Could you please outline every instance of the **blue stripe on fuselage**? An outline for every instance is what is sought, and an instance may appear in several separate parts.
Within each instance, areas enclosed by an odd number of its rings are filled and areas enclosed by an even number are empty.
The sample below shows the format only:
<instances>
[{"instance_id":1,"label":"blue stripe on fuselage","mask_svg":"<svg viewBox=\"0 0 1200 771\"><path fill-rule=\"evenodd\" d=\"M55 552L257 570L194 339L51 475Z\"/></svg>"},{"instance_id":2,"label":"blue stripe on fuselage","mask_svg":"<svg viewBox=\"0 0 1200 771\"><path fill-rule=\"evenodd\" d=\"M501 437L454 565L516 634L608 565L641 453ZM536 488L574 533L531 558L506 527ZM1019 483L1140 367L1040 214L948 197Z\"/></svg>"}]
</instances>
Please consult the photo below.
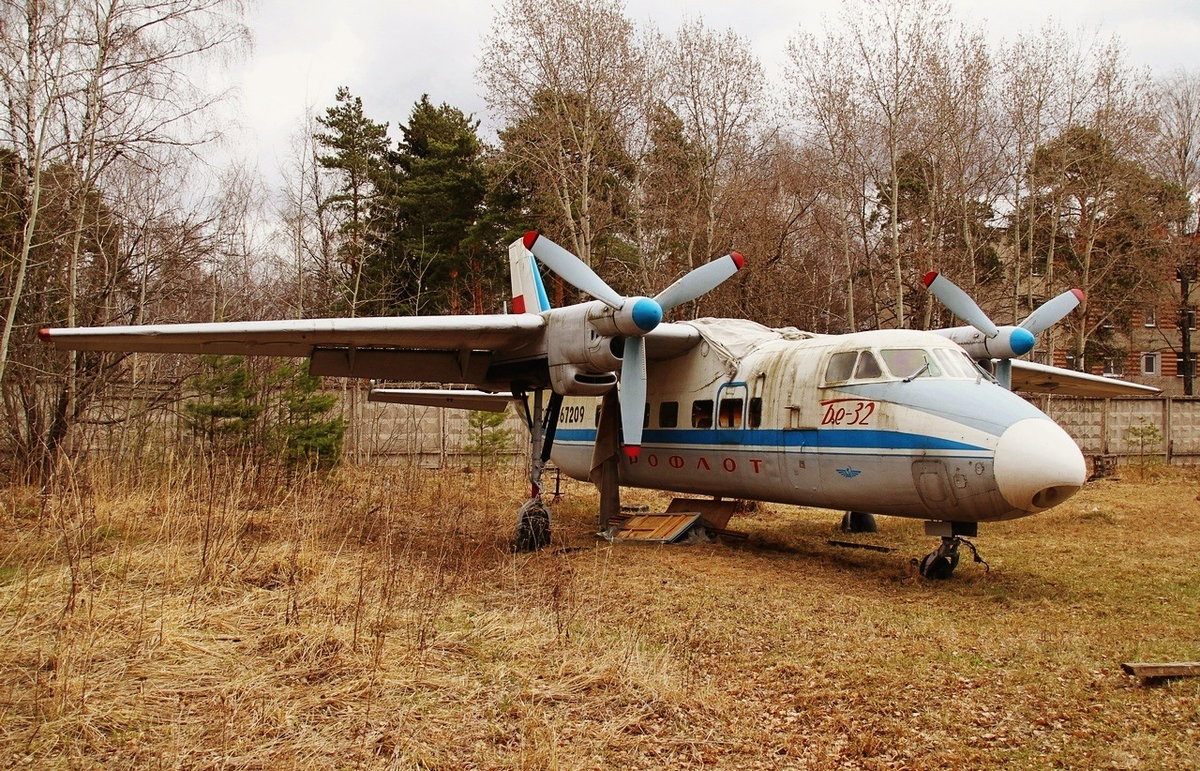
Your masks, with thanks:
<instances>
[{"instance_id":1,"label":"blue stripe on fuselage","mask_svg":"<svg viewBox=\"0 0 1200 771\"><path fill-rule=\"evenodd\" d=\"M715 446L731 444L745 446L782 448L791 447L818 447L823 450L845 449L970 451L987 451L985 447L932 436L874 429L830 429L648 429L643 432L643 445L672 445ZM567 442L594 442L597 430L558 428L556 440Z\"/></svg>"}]
</instances>

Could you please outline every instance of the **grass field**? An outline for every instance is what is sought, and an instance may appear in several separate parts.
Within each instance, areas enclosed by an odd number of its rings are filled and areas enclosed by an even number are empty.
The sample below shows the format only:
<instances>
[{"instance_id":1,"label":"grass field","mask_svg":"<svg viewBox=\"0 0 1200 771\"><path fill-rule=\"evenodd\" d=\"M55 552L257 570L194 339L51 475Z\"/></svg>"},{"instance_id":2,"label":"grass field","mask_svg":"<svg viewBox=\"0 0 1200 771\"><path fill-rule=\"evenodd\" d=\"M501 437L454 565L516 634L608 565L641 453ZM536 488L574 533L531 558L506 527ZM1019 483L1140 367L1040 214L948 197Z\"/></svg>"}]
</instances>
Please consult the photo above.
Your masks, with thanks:
<instances>
[{"instance_id":1,"label":"grass field","mask_svg":"<svg viewBox=\"0 0 1200 771\"><path fill-rule=\"evenodd\" d=\"M1200 660L1200 505L1195 474L1095 483L1052 513L982 528L977 544L991 571L965 557L950 582L923 581L912 562L935 545L917 521L882 519L878 536L841 536L838 513L771 505L730 524L751 534L747 542L680 546L612 545L594 537L595 491L573 483L555 506L555 545L542 553L515 556L507 548L523 486L517 469L479 473L344 469L329 479L284 480L250 466L167 466L131 474L80 475L46 492L13 487L0 505L0 766L200 768L922 768L949 767L1193 768L1200 764L1200 678L1143 684L1121 672L1120 662ZM832 547L831 537L894 546L890 553ZM665 506L665 496L627 489L625 501Z\"/></svg>"}]
</instances>

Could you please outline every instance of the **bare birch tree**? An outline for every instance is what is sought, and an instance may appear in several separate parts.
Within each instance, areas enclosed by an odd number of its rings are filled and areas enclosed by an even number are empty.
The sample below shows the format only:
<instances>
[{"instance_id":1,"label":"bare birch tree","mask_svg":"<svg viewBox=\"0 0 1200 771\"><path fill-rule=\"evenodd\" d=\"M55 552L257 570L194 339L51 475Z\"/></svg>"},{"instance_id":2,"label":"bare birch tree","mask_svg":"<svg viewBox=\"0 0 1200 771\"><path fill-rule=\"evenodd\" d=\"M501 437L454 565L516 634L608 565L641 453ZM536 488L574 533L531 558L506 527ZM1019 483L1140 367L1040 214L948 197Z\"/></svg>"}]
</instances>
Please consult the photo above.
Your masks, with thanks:
<instances>
[{"instance_id":1,"label":"bare birch tree","mask_svg":"<svg viewBox=\"0 0 1200 771\"><path fill-rule=\"evenodd\" d=\"M643 121L644 55L632 25L620 0L508 0L497 9L477 73L493 115L505 124L504 149L511 163L527 169L539 194L553 206L557 221L554 234L586 263L592 263L598 238L623 224L613 202L627 191L628 159L627 124Z\"/></svg>"},{"instance_id":2,"label":"bare birch tree","mask_svg":"<svg viewBox=\"0 0 1200 771\"><path fill-rule=\"evenodd\" d=\"M110 309L95 289L97 280L112 293L127 272L117 259L119 241L113 227L117 203L110 194L111 179L125 167L149 170L168 162L167 151L190 148L215 136L199 119L220 97L197 87L193 78L202 62L234 49L248 39L237 0L110 0L106 2L67 2L63 0L5 0L0 6L0 25L5 31L0 49L0 140L20 161L22 194L17 202L24 234L16 251L6 260L4 328L0 338L0 382L12 425L13 410L35 398L29 391L17 398L11 371L15 338L27 339L35 325L90 321ZM87 394L81 393L82 355L75 354L66 368L53 367L50 389L55 406L48 433L27 432L26 441L41 442L43 458L50 458L85 405ZM52 211L55 221L52 230L44 220ZM23 389L34 381L23 375ZM37 286L28 283L36 272Z\"/></svg>"}]
</instances>

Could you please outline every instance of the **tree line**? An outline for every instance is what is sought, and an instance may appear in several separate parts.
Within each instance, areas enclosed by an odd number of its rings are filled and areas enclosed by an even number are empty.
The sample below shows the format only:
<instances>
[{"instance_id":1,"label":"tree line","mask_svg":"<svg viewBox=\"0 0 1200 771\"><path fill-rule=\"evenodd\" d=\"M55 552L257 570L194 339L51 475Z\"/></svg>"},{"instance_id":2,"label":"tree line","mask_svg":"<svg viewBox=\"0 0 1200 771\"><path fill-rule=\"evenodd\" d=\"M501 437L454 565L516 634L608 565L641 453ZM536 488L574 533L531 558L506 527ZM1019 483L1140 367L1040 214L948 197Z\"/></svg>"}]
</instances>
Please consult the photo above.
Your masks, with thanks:
<instances>
[{"instance_id":1,"label":"tree line","mask_svg":"<svg viewBox=\"0 0 1200 771\"><path fill-rule=\"evenodd\" d=\"M1111 330L1171 292L1175 275L1194 276L1200 158L1200 73L1182 72L1158 79L1129 61L1118 39L1067 31L1053 22L1001 44L956 19L941 0L859 0L815 30L797 30L788 42L784 72L768 75L745 36L691 19L670 34L634 21L621 0L505 0L497 6L476 73L488 105L488 134L479 118L425 95L392 131L348 88L340 88L323 112L305 117L274 192L242 167L199 173L195 150L221 136L211 108L224 97L197 76L244 52L249 37L238 0L126 0L100 5L53 0L0 2L0 301L0 393L6 418L4 444L21 468L45 468L81 426L152 415L178 399L201 365L185 358L51 353L33 339L39 326L350 315L499 312L509 297L505 246L527 228L539 229L583 258L619 291L651 294L700 263L736 248L751 258L743 275L678 313L731 316L825 332L956 324L921 288L923 273L939 269L967 288L998 321L1018 320L1043 299L1076 285L1089 301L1043 344L1075 351L1079 367L1111 351ZM549 276L553 303L572 302L574 291ZM119 381L134 396L122 404L102 398ZM137 384L176 383L149 396ZM270 366L248 364L265 384ZM1186 314L1187 294L1171 302Z\"/></svg>"}]
</instances>

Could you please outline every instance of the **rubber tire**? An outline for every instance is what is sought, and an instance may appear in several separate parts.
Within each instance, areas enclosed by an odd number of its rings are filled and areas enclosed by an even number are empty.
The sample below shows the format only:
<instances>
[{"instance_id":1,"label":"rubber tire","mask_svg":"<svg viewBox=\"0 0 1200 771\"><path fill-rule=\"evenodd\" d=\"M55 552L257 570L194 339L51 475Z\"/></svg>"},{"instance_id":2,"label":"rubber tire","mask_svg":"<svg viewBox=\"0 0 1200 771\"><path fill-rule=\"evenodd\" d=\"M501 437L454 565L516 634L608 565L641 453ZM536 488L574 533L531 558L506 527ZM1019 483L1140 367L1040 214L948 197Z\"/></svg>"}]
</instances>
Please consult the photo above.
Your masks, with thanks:
<instances>
[{"instance_id":1,"label":"rubber tire","mask_svg":"<svg viewBox=\"0 0 1200 771\"><path fill-rule=\"evenodd\" d=\"M514 551L522 553L535 552L551 544L550 513L543 506L528 506L520 515L513 544Z\"/></svg>"},{"instance_id":2,"label":"rubber tire","mask_svg":"<svg viewBox=\"0 0 1200 771\"><path fill-rule=\"evenodd\" d=\"M847 511L843 516L840 528L842 532L851 533L878 533L878 527L874 515L865 512L853 511Z\"/></svg>"},{"instance_id":3,"label":"rubber tire","mask_svg":"<svg viewBox=\"0 0 1200 771\"><path fill-rule=\"evenodd\" d=\"M927 579L934 580L946 580L951 577L958 563L957 554L952 557L940 556L936 551L928 554L920 561L920 574Z\"/></svg>"}]
</instances>

